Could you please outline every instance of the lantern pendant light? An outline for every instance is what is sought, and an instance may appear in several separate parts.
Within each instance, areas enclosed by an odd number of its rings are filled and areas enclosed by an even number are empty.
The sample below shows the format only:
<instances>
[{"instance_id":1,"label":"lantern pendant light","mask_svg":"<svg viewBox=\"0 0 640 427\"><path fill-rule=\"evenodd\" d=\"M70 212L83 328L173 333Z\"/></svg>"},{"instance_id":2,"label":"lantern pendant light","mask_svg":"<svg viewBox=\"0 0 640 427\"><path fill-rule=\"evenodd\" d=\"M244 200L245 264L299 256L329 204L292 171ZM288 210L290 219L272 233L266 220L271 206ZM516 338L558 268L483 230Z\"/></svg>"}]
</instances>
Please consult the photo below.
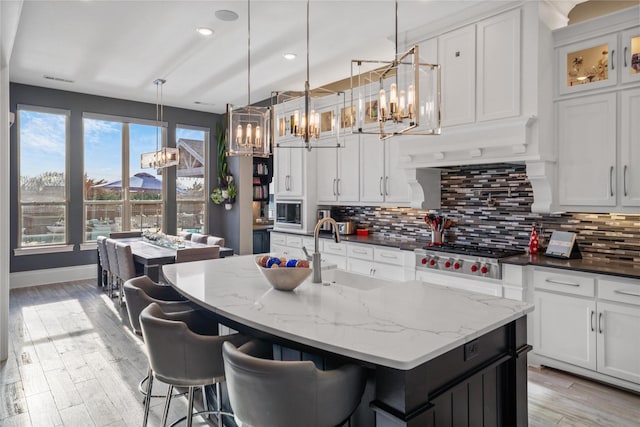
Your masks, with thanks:
<instances>
[{"instance_id":1,"label":"lantern pendant light","mask_svg":"<svg viewBox=\"0 0 640 427\"><path fill-rule=\"evenodd\" d=\"M179 161L179 152L178 148L170 147L159 147L162 145L160 142L163 133L162 129L164 125L163 122L163 86L167 80L159 78L153 82L156 86L156 150L154 151L141 154L141 168L144 169L148 168L159 169L178 165Z\"/></svg>"}]
</instances>

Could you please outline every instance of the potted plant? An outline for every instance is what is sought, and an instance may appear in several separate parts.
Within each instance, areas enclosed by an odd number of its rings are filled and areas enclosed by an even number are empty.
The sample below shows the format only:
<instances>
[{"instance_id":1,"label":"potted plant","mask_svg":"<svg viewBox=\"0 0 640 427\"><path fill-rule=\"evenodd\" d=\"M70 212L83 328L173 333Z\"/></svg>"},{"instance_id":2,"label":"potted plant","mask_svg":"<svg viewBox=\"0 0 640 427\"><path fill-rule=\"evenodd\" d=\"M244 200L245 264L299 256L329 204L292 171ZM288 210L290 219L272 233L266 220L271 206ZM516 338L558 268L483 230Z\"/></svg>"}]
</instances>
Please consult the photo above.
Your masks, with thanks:
<instances>
[{"instance_id":1,"label":"potted plant","mask_svg":"<svg viewBox=\"0 0 640 427\"><path fill-rule=\"evenodd\" d=\"M211 193L210 198L214 204L225 204L225 209L231 209L237 195L237 188L234 182L234 177L228 171L228 165L226 155L226 147L225 134L220 125L218 123L217 132L218 145L217 149L218 171L218 186Z\"/></svg>"},{"instance_id":2,"label":"potted plant","mask_svg":"<svg viewBox=\"0 0 640 427\"><path fill-rule=\"evenodd\" d=\"M225 209L229 210L231 209L237 195L237 188L233 181L234 180L231 180L228 185L226 191L226 197L224 201L225 205ZM223 190L223 194L225 193Z\"/></svg>"}]
</instances>

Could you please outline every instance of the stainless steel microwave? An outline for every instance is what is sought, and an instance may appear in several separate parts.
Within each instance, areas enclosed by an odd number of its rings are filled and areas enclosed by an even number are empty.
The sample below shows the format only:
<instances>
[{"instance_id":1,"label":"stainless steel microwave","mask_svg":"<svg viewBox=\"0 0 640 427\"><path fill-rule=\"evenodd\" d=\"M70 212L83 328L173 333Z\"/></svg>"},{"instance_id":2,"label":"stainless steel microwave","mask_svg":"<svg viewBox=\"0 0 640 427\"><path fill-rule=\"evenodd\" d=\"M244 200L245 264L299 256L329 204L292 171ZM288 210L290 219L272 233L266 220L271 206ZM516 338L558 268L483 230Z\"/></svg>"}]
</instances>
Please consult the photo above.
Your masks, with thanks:
<instances>
[{"instance_id":1,"label":"stainless steel microwave","mask_svg":"<svg viewBox=\"0 0 640 427\"><path fill-rule=\"evenodd\" d=\"M276 203L276 227L280 228L301 229L303 228L303 221L302 200L278 200Z\"/></svg>"}]
</instances>

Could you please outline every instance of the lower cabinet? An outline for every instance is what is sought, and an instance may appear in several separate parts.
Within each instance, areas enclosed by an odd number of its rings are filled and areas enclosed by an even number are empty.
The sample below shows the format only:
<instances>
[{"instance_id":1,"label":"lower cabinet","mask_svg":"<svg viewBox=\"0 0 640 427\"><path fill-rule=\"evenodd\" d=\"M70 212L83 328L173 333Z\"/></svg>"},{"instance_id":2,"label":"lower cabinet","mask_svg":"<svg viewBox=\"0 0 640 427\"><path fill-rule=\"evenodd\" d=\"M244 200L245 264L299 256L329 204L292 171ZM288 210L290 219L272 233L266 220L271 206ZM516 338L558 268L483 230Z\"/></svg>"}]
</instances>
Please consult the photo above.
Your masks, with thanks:
<instances>
[{"instance_id":1,"label":"lower cabinet","mask_svg":"<svg viewBox=\"0 0 640 427\"><path fill-rule=\"evenodd\" d=\"M266 230L253 230L253 254L265 253L270 251L270 231Z\"/></svg>"},{"instance_id":2,"label":"lower cabinet","mask_svg":"<svg viewBox=\"0 0 640 427\"><path fill-rule=\"evenodd\" d=\"M536 354L593 371L605 375L640 385L640 280L607 277L580 273L558 273L548 269L540 269L536 268L533 273L535 310L533 315L534 321L534 350Z\"/></svg>"}]
</instances>

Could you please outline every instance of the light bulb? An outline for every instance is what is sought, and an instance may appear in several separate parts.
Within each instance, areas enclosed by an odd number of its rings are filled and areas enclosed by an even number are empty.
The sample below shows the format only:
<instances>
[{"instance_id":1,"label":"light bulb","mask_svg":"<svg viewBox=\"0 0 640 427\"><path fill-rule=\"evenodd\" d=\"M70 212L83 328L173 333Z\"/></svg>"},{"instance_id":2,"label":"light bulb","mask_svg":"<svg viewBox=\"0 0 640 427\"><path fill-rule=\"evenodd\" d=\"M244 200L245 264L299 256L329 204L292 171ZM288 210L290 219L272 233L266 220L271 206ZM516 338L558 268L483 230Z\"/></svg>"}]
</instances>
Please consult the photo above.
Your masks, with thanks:
<instances>
[{"instance_id":1,"label":"light bulb","mask_svg":"<svg viewBox=\"0 0 640 427\"><path fill-rule=\"evenodd\" d=\"M261 132L261 127L258 125L257 124L255 131L255 145L256 147L260 147L262 143L261 138L262 137Z\"/></svg>"},{"instance_id":2,"label":"light bulb","mask_svg":"<svg viewBox=\"0 0 640 427\"><path fill-rule=\"evenodd\" d=\"M398 100L397 85L393 82L390 87L389 104L389 108L391 116L394 116L398 111Z\"/></svg>"},{"instance_id":3,"label":"light bulb","mask_svg":"<svg viewBox=\"0 0 640 427\"><path fill-rule=\"evenodd\" d=\"M405 91L403 90L401 90L399 96L399 113L400 117L403 117L405 113L406 95Z\"/></svg>"},{"instance_id":4,"label":"light bulb","mask_svg":"<svg viewBox=\"0 0 640 427\"><path fill-rule=\"evenodd\" d=\"M300 125L299 118L299 111L296 110L294 113L293 120L292 130L292 134L297 135L299 134L298 129L299 131L299 123Z\"/></svg>"},{"instance_id":5,"label":"light bulb","mask_svg":"<svg viewBox=\"0 0 640 427\"><path fill-rule=\"evenodd\" d=\"M248 123L246 126L246 145L251 145L252 135L252 127L251 123Z\"/></svg>"},{"instance_id":6,"label":"light bulb","mask_svg":"<svg viewBox=\"0 0 640 427\"><path fill-rule=\"evenodd\" d=\"M407 108L408 118L412 118L414 113L415 97L415 90L414 85L409 85L408 87L407 104Z\"/></svg>"},{"instance_id":7,"label":"light bulb","mask_svg":"<svg viewBox=\"0 0 640 427\"><path fill-rule=\"evenodd\" d=\"M380 120L384 120L386 117L387 108L386 99L386 94L384 89L381 89L379 93L379 116Z\"/></svg>"},{"instance_id":8,"label":"light bulb","mask_svg":"<svg viewBox=\"0 0 640 427\"><path fill-rule=\"evenodd\" d=\"M236 144L238 145L242 145L242 136L243 132L241 124L239 124L237 125L236 136Z\"/></svg>"}]
</instances>

